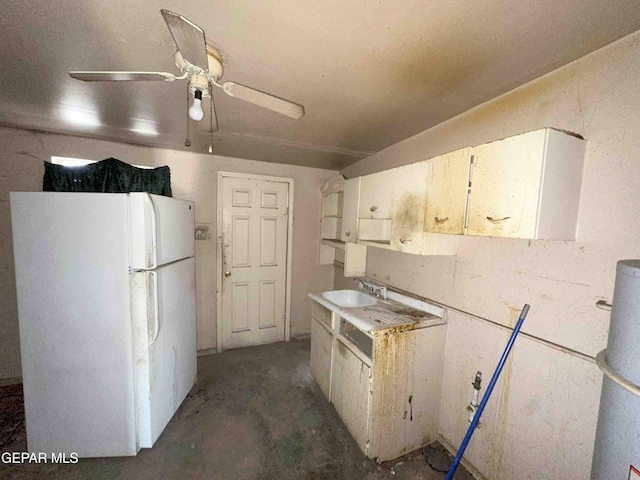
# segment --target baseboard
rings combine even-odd
[[[477,480],[489,480],[481,472],[463,457],[460,462],[467,471]],[[445,449],[446,449],[455,457],[457,453],[457,449],[455,448],[440,435],[438,435],[438,440]]]
[[[217,353],[217,349],[215,348],[207,348],[209,349],[198,350],[197,352],[197,356],[202,356],[209,355]]]
[[[301,333],[293,335],[292,335],[291,339],[293,339],[297,340],[309,338],[311,337],[311,333]]]
[[[22,384],[22,377],[11,377],[13,378],[0,379],[0,387],[5,386],[18,384]]]

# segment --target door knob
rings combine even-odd
[[[228,278],[229,277],[231,276],[231,272],[227,270],[226,272],[225,270],[224,276]]]

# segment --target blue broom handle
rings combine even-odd
[[[510,338],[483,397],[457,453],[455,458],[446,476],[446,480],[452,480],[455,472],[460,462],[473,433],[479,421],[481,415],[500,375],[506,361],[530,308],[529,304],[525,304],[521,312],[518,320]]]

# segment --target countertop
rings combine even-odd
[[[388,292],[388,299],[378,298],[375,305],[360,307],[340,307],[319,294],[310,293],[309,297],[346,320],[357,328],[371,335],[375,331],[393,328],[400,326],[413,326],[413,328],[423,328],[446,323],[442,316],[442,309],[437,306],[420,302],[421,309],[404,302],[408,301],[396,292]],[[425,306],[429,311],[425,311]],[[396,298],[389,298],[391,296]]]

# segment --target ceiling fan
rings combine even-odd
[[[189,111],[189,117],[196,121],[202,120],[205,116],[201,105],[202,97],[211,97],[212,86],[219,87],[228,95],[257,105],[297,120],[305,115],[304,106],[234,82],[218,83],[223,74],[222,57],[216,49],[206,43],[204,31],[185,17],[162,8],[161,12],[176,45],[175,64],[183,74],[178,76],[165,72],[115,71],[69,71],[71,78],[89,82],[98,81],[170,81],[189,79],[189,90],[194,96],[194,101]],[[213,133],[213,103],[211,103],[211,129]]]

